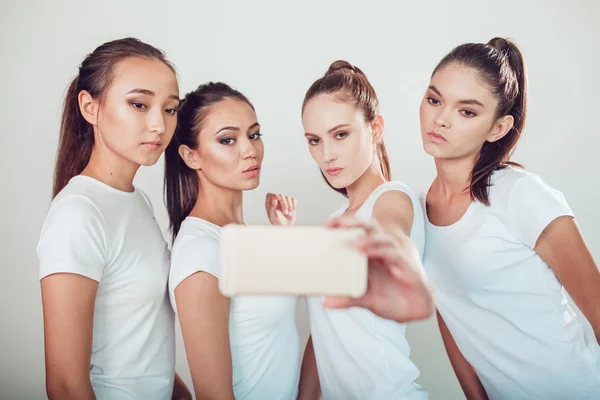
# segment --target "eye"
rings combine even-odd
[[[426,99],[428,102],[429,103],[433,105],[440,105],[441,103],[440,101],[432,97],[427,97]]]
[[[227,138],[222,138],[220,141],[221,144],[226,145],[230,145],[234,143],[235,143],[235,139],[226,137]]]
[[[131,104],[134,108],[142,110],[148,108],[142,103],[136,102],[132,102]]]
[[[343,131],[335,134],[335,138],[339,140],[343,139],[348,136],[348,133],[344,131]]]
[[[313,146],[318,144],[320,141],[320,139],[316,138],[312,138],[308,140],[309,145]]]
[[[462,110],[460,111],[462,115],[468,118],[474,117],[477,115],[473,112],[468,110]]]
[[[171,115],[175,115],[178,111],[177,109],[173,108],[169,108],[164,111]]]
[[[259,132],[257,132],[255,133],[250,135],[249,138],[251,140],[259,140],[262,136],[263,135]]]

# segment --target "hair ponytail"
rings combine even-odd
[[[65,98],[61,123],[57,159],[54,175],[53,198],[65,187],[70,179],[80,173],[85,167],[89,161],[94,143],[94,139],[92,126],[84,119],[79,109],[78,96],[79,92],[78,87],[78,76],[69,85]]]

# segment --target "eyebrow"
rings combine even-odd
[[[137,93],[146,95],[151,96],[155,96],[155,94],[153,91],[146,89],[137,88],[128,92],[127,94]],[[172,99],[180,101],[180,100],[179,96],[175,95],[171,95],[170,94],[169,99]]]
[[[240,131],[240,128],[239,127],[229,126],[225,126],[217,131],[214,135],[215,136],[221,132],[226,130],[239,131]],[[256,127],[260,127],[260,123],[256,122],[250,126],[247,131],[249,131],[255,128]]]
[[[473,99],[469,99],[467,100],[462,100],[458,101],[459,104],[470,105],[477,105],[483,107],[485,106],[482,103],[477,100]],[[444,98],[443,97],[440,91],[433,85],[432,85],[428,87],[428,88],[442,98]]]
[[[339,129],[343,127],[348,127],[351,125],[349,124],[340,124],[328,130],[328,134],[332,134],[333,133]],[[314,134],[307,132],[306,131],[305,136],[309,135],[314,136],[319,136]]]

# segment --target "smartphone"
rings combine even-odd
[[[220,238],[220,257],[221,276],[219,280],[219,289],[222,294],[229,297],[237,295],[258,294],[294,295],[302,296],[317,295],[343,295],[360,298],[365,292],[367,287],[367,258],[365,254],[352,247],[351,243],[364,233],[361,229],[332,229],[319,226],[265,226],[228,225],[223,228]]]

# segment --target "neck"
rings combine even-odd
[[[94,178],[116,189],[127,192],[133,192],[133,181],[136,173],[140,166],[127,160],[106,148],[94,145],[88,164],[84,169],[81,174]]]
[[[378,158],[375,157],[373,162],[367,170],[356,181],[346,188],[349,203],[348,210],[353,211],[357,210],[368,198],[377,187],[386,182],[386,180],[382,172]]]
[[[452,197],[453,195],[469,193],[470,177],[475,164],[475,160],[471,158],[461,158],[459,159],[435,159],[437,174],[434,183],[444,196],[448,197]]]
[[[197,200],[190,214],[191,216],[203,219],[218,226],[224,226],[228,224],[244,224],[243,215],[243,192],[240,190],[233,190],[212,184],[205,179],[199,176],[199,190]]]

